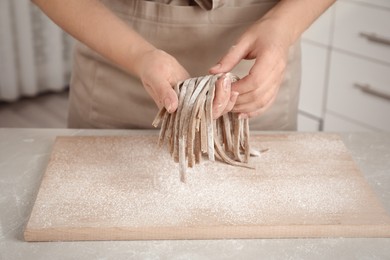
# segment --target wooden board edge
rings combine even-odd
[[[79,228],[59,228],[33,229],[27,228],[24,233],[25,242],[73,241],[108,241],[131,240],[182,240],[225,239],[236,239],[301,238],[390,238],[390,222],[389,224],[373,225],[320,225],[272,226],[241,226],[219,227],[187,227],[181,228],[165,227],[143,228]]]

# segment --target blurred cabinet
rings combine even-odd
[[[353,131],[390,130],[390,1],[381,1],[345,0],[339,1],[304,34],[302,46],[303,55],[302,59],[303,71],[300,105],[299,104],[300,114],[299,130],[309,130],[311,125],[301,117],[307,117],[318,122],[318,130],[333,131]]]
[[[306,114],[300,113],[298,115],[298,130],[300,131],[315,132],[319,130],[320,128],[320,122],[317,118],[313,118],[312,116]]]
[[[350,0],[348,1],[353,2],[367,4],[376,6],[380,8],[390,8],[390,1],[388,0]]]
[[[335,115],[331,112],[327,112],[325,116],[324,120],[326,123],[324,126],[323,131],[342,132],[346,131],[351,132],[360,132],[373,131],[373,129],[368,126],[365,126],[360,123],[353,122],[352,120],[344,118],[339,115]]]
[[[298,131],[318,131],[322,129],[324,109],[325,103],[326,87],[328,75],[330,48],[332,36],[332,25],[334,13],[334,6],[328,10],[303,34],[301,46],[302,46],[302,78],[300,96],[298,122]]]

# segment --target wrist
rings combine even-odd
[[[269,20],[278,28],[283,28],[280,30],[284,30],[286,41],[292,46],[300,37],[303,32],[328,8],[336,1],[334,0],[324,0],[320,1],[302,0],[280,0],[278,4],[265,14],[261,20]]]
[[[144,58],[154,51],[157,50],[154,46],[148,43],[144,44],[137,45],[131,44],[126,54],[124,55],[126,60],[125,65],[125,70],[129,73],[139,78],[142,72],[142,66],[144,62]]]
[[[294,44],[297,39],[296,34],[286,23],[283,19],[279,19],[278,17],[262,17],[257,23],[256,21],[255,27],[257,27],[257,35],[261,34],[262,35],[266,35],[268,44],[269,43],[286,49]]]
[[[286,47],[292,46],[297,40],[300,37],[301,33],[300,29],[296,27],[293,22],[290,21],[284,17],[278,15],[270,14],[265,16],[259,20],[259,23],[262,23],[262,25],[268,27],[271,32],[272,30],[272,34],[277,36],[278,40],[279,43]]]

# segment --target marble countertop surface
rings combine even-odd
[[[0,259],[179,259],[341,259],[390,259],[390,238],[332,238],[310,239],[258,239],[218,240],[184,240],[162,241],[104,241],[64,242],[24,242],[23,237],[23,232],[33,205],[46,166],[48,162],[52,146],[55,138],[60,135],[117,135],[154,134],[156,131],[112,130],[40,129],[4,129],[0,130]],[[390,212],[390,133],[339,133],[361,171],[384,205],[386,210]]]

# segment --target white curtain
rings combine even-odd
[[[24,96],[34,96],[40,93],[50,91],[59,91],[64,89],[68,85],[70,76],[71,52],[73,40],[70,36],[65,33],[42,13],[37,7],[28,0],[0,0],[0,101],[12,101]]]

